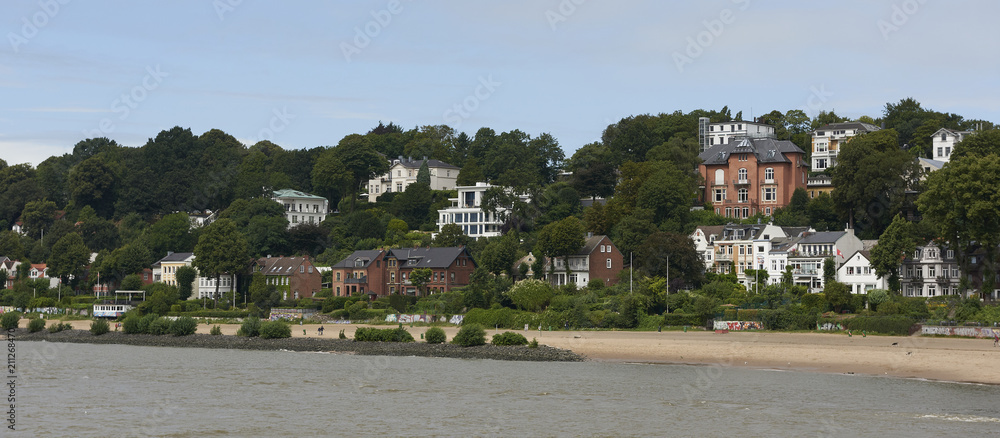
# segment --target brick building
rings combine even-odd
[[[413,270],[426,268],[431,270],[431,277],[425,286],[428,294],[448,292],[460,287],[468,285],[471,274],[477,265],[466,247],[448,247],[446,248],[405,248],[385,250],[356,251],[346,258],[332,267],[332,286],[334,296],[348,296],[354,293],[366,293],[372,296],[385,296],[393,294],[419,295],[420,293],[410,279]]]
[[[704,161],[698,167],[703,180],[703,197],[718,215],[735,218],[746,218],[759,213],[771,216],[776,209],[786,206],[790,201],[795,188],[806,188],[809,166],[804,160],[805,152],[790,141],[781,141],[770,138],[737,138],[726,144],[713,146],[698,156]]]

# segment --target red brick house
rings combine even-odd
[[[366,293],[374,297],[396,294],[418,295],[422,294],[410,280],[410,275],[415,269],[431,269],[431,277],[425,286],[427,294],[448,292],[460,287],[468,285],[471,274],[477,266],[466,247],[448,247],[446,248],[408,248],[385,250],[357,251],[332,267],[332,284],[334,296],[348,296],[353,293]]]
[[[382,250],[366,250],[364,251],[356,251],[340,262],[332,266],[331,272],[332,290],[333,296],[349,296],[355,293],[367,293],[382,296],[386,295],[384,288],[384,267],[382,259],[386,252]]]
[[[282,293],[282,299],[298,299],[311,297],[320,291],[322,286],[322,274],[314,267],[309,259],[301,257],[265,257],[257,260],[253,263],[252,272],[262,272],[265,276],[267,283],[276,286],[277,290]]]
[[[790,141],[781,141],[770,138],[733,138],[729,143],[715,145],[699,155],[703,162],[698,167],[704,182],[702,195],[715,213],[725,217],[746,218],[761,213],[771,216],[776,209],[787,206],[796,187],[806,189],[809,166],[805,161],[805,152]]]
[[[568,274],[563,258],[547,258],[546,263],[546,279],[555,286],[559,286],[574,283],[580,288],[586,287],[589,282],[595,279],[603,280],[606,286],[618,283],[618,274],[624,267],[624,259],[622,254],[608,237],[604,235],[589,236],[579,251],[575,254],[568,257],[569,267]],[[552,263],[555,263],[554,269],[550,269]]]

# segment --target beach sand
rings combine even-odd
[[[722,334],[702,330],[653,332],[619,331],[561,331],[515,330],[530,340],[535,337],[540,344],[569,350],[595,361],[718,365],[833,373],[848,373],[950,381],[1000,384],[1000,348],[993,347],[993,340],[912,336],[848,336],[844,333],[731,332]],[[341,329],[350,339],[359,324],[324,324],[324,337],[337,337]],[[319,323],[292,326],[293,337],[318,337]],[[222,324],[222,334],[234,335],[239,328],[238,324]],[[427,328],[405,326],[418,341]],[[72,321],[74,328],[88,330],[90,321]],[[444,327],[449,339],[457,333],[458,327]],[[198,333],[208,333],[212,326],[201,324]],[[488,338],[499,331],[491,329],[486,331]]]

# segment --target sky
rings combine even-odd
[[[0,155],[9,164],[38,162],[72,151],[73,145],[86,138],[108,137],[125,146],[141,146],[159,132],[179,125],[200,134],[217,127],[249,145],[266,138],[288,150],[336,145],[345,135],[367,132],[381,121],[409,128],[444,124],[471,135],[484,125],[498,132],[520,129],[532,136],[550,132],[569,156],[581,146],[599,140],[605,126],[632,115],[728,107],[748,118],[775,110],[835,111],[843,117],[880,116],[886,103],[913,97],[926,108],[999,123],[1000,1],[893,0],[797,1],[788,0],[618,1],[579,0],[437,1],[339,1],[187,0],[159,1],[5,0],[0,5]]]

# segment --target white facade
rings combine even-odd
[[[942,295],[958,294],[961,273],[953,250],[942,248],[931,242],[926,245],[917,247],[913,254],[908,254],[901,263],[900,272],[901,293],[908,297],[930,297]]]
[[[458,198],[449,198],[453,206],[438,211],[438,232],[445,224],[455,224],[461,227],[465,235],[475,238],[499,236],[503,223],[493,213],[482,211],[482,197],[487,189],[494,187],[484,182],[477,182],[475,186],[464,186],[456,187],[458,194]]]
[[[841,266],[849,256],[862,249],[862,241],[857,238],[852,229],[844,231],[804,233],[799,240],[789,247],[787,263],[793,267],[793,275],[795,284],[806,286],[813,293],[821,292],[824,287],[824,260],[833,257],[837,267]]]
[[[973,133],[970,131],[956,131],[945,128],[941,128],[932,135],[932,152],[934,161],[946,162],[950,161],[951,154],[953,153],[955,144],[963,139]]]
[[[173,286],[178,286],[176,275],[178,269],[182,267],[193,267],[193,263],[195,256],[191,253],[169,253],[168,255],[153,265],[153,282],[161,282]],[[202,277],[199,271],[192,283],[192,298],[212,298],[216,291],[214,278]],[[233,279],[231,275],[222,275],[220,278],[220,286],[218,290],[221,295],[232,291]],[[197,268],[194,269],[198,272]]]
[[[723,226],[698,226],[694,232],[689,236],[695,245],[695,249],[705,264],[705,270],[711,270],[714,264],[715,254],[714,242],[722,233]]]
[[[813,171],[823,171],[835,166],[840,149],[849,139],[859,134],[879,130],[876,126],[870,124],[857,122],[827,124],[812,132],[812,144],[811,167]]]
[[[775,130],[773,126],[760,123],[741,121],[712,123],[707,125],[705,147],[699,152],[703,152],[714,145],[727,144],[730,139],[738,137],[766,137],[773,138],[775,135]]]
[[[451,190],[456,188],[456,183],[460,169],[456,166],[437,160],[429,160],[425,158],[421,160],[410,158],[399,157],[397,160],[393,160],[388,173],[377,178],[369,180],[367,188],[369,202],[375,202],[380,195],[385,193],[405,191],[406,187],[415,182],[418,172],[424,161],[427,162],[430,175],[430,190]]]
[[[864,251],[857,251],[852,255],[838,268],[837,275],[837,281],[846,285],[852,294],[865,294],[874,289],[887,289],[887,283],[886,279],[876,276],[875,270],[871,265],[869,255]]]
[[[274,192],[272,199],[277,202],[283,205],[285,210],[289,228],[302,224],[308,223],[317,225],[324,221],[329,210],[329,201],[325,198],[294,190],[287,189],[285,190],[278,190]]]

